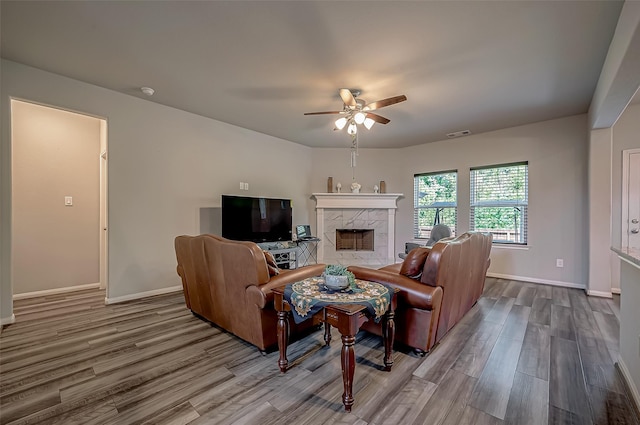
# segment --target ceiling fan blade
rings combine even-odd
[[[376,114],[369,112],[366,113],[366,114],[368,118],[370,118],[376,122],[382,124],[386,124],[390,122],[390,120],[386,118]]]
[[[353,95],[349,89],[339,89],[339,94],[343,101],[345,105],[350,107],[353,108],[357,105],[356,101]]]
[[[404,95],[400,95],[369,103],[363,107],[363,111],[368,111],[377,109],[399,103],[407,100],[407,97]]]
[[[325,111],[323,112],[314,112],[304,113],[304,115],[316,115],[333,114],[339,114],[344,112],[342,111]]]

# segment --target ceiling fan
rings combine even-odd
[[[370,111],[372,111],[408,100],[405,95],[401,95],[388,98],[369,103],[362,99],[356,97],[361,93],[357,90],[343,88],[339,90],[339,94],[344,103],[342,111],[308,112],[303,115],[314,115],[337,114],[344,115],[335,121],[335,129],[342,130],[348,123],[347,132],[351,135],[357,134],[357,124],[363,124],[368,130],[377,122],[383,124],[388,124],[390,120]]]

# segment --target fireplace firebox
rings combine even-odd
[[[374,229],[336,229],[336,250],[374,251]]]

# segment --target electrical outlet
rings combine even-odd
[[[564,264],[563,263],[563,259],[556,259],[556,267],[561,268],[563,268]]]
[[[244,188],[244,182],[240,182],[239,184],[240,190],[243,190]]]
[[[245,182],[244,185],[244,190],[249,190],[249,183]]]

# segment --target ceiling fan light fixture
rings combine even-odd
[[[400,95],[383,99],[373,102],[368,103],[364,100],[357,97],[361,92],[351,89],[343,88],[339,90],[339,95],[343,102],[342,110],[325,111],[317,112],[307,112],[303,115],[315,115],[340,114],[343,116],[334,121],[335,125],[334,130],[341,130],[347,127],[347,133],[352,136],[356,136],[358,129],[358,125],[364,125],[367,130],[371,129],[375,123],[386,124],[390,122],[390,120],[371,111],[376,111],[382,108],[408,100],[405,95]]]
[[[338,130],[342,130],[345,126],[347,122],[347,120],[345,117],[341,117],[335,121],[335,126]]]
[[[372,119],[367,117],[364,121],[364,125],[367,130],[370,130],[375,123],[376,122]]]

